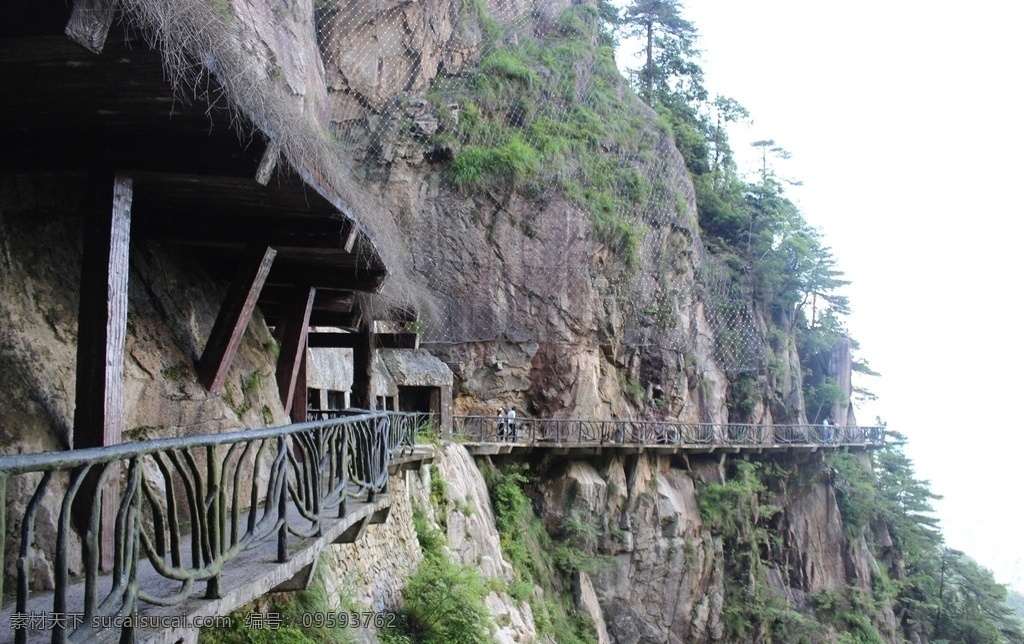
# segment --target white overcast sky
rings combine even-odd
[[[853,285],[847,289],[855,311],[848,324],[865,360],[883,376],[864,383],[881,396],[878,402],[860,411],[860,421],[872,421],[877,414],[910,439],[907,450],[919,473],[943,499],[935,504],[948,544],[964,551],[994,571],[997,579],[1024,592],[1024,430],[1020,419],[1024,388],[1022,269],[1021,155],[1024,151],[1022,86],[1024,5],[1006,0],[977,0],[971,3],[882,0],[842,3],[813,0],[684,0],[683,15],[697,25],[709,89],[736,99],[751,111],[752,127],[732,133],[734,149],[745,151],[752,140],[772,138],[793,156],[776,167],[780,175],[805,182],[788,193],[811,223],[820,228]]]

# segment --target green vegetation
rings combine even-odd
[[[161,371],[161,375],[166,379],[173,382],[180,382],[192,377],[193,371],[191,367],[183,363],[178,363],[169,367],[165,368]]]
[[[682,4],[675,0],[634,0],[620,13],[607,6],[601,11],[607,27],[643,43],[642,64],[630,72],[630,80],[639,97],[655,110],[665,131],[670,132],[686,161],[694,182],[701,232],[717,264],[726,269],[730,283],[724,288],[721,317],[729,319],[729,309],[739,306],[766,311],[770,322],[789,335],[798,336],[809,420],[816,423],[831,414],[833,403],[846,404],[834,383],[826,380],[829,353],[837,340],[846,335],[841,318],[848,313],[848,302],[838,291],[847,284],[818,231],[809,226],[799,209],[785,194],[783,183],[776,175],[772,164],[790,155],[771,139],[755,142],[762,156],[759,178],[753,181],[740,180],[726,128],[749,118],[747,110],[732,98],[710,95],[704,86],[694,26],[682,16]],[[747,384],[734,380],[732,386],[744,390],[731,394],[730,419],[746,421],[759,397],[749,397]],[[723,364],[739,363],[740,328],[723,329],[716,339]],[[778,362],[770,352],[765,354],[765,365],[777,368]]]
[[[426,644],[483,644],[491,641],[493,625],[484,601],[491,590],[476,568],[453,562],[447,549],[445,534],[431,524],[423,508],[414,508],[413,521],[423,558],[416,571],[409,579],[403,591],[404,600],[399,612],[400,621],[397,628],[380,630],[379,637],[386,644],[401,644],[416,642]],[[451,496],[448,486],[435,467],[431,465],[430,502],[438,516],[446,516],[450,505],[458,503]]]
[[[599,12],[590,5],[569,8],[556,19],[556,28],[535,40],[521,35],[518,46],[497,45],[482,58],[469,83],[453,96],[441,95],[451,90],[443,84],[432,89],[432,101],[439,105],[454,99],[462,107],[455,132],[460,147],[447,174],[463,194],[485,192],[500,200],[515,192],[534,197],[556,190],[593,216],[595,237],[618,255],[626,266],[635,266],[646,228],[641,219],[646,203],[657,194],[666,200],[675,188],[652,185],[641,166],[654,160],[649,152],[660,134],[648,124],[634,96],[622,96],[622,81],[615,66],[612,42],[603,31]],[[647,154],[647,160],[624,162]],[[483,21],[485,14],[480,8],[477,15]],[[438,140],[451,134],[439,132]]]
[[[904,634],[923,633],[930,641],[971,642],[1024,642],[1024,628],[1007,601],[1007,589],[995,582],[990,572],[963,554],[944,545],[932,512],[931,501],[936,498],[925,483],[916,479],[910,462],[903,452],[904,439],[899,433],[889,432],[889,443],[886,448],[872,453],[871,471],[850,454],[833,454],[828,460],[838,492],[837,499],[851,538],[861,532],[856,528],[874,525],[884,527],[893,541],[892,548],[880,554],[887,572],[875,589],[878,597],[893,601]]]
[[[476,568],[452,562],[446,549],[444,534],[430,525],[422,511],[418,509],[414,515],[414,523],[424,558],[403,591],[404,601],[401,608],[406,634],[413,641],[428,644],[484,644],[491,641],[492,624],[484,602],[489,590]]]
[[[427,422],[418,427],[415,437],[415,442],[422,444],[432,444],[439,448],[441,444],[441,436],[434,418],[430,418]]]
[[[575,518],[567,518],[558,539],[553,539],[532,509],[532,504],[524,489],[530,482],[525,465],[518,464],[501,471],[492,468],[485,470],[503,552],[514,568],[516,579],[509,591],[516,600],[529,602],[539,634],[549,636],[561,644],[583,644],[597,642],[594,627],[588,618],[577,610],[569,590],[571,574],[581,571],[594,571],[602,560],[577,546],[593,542],[593,527]],[[535,587],[542,589],[542,595],[538,596]]]
[[[925,484],[915,479],[909,462],[900,449],[902,438],[896,434],[894,445],[868,455],[837,452],[825,458],[846,530],[847,546],[852,549],[866,535],[869,547],[874,547],[873,535],[887,534],[893,542],[874,549],[879,566],[872,573],[871,589],[855,585],[813,594],[810,608],[799,610],[768,582],[773,570],[784,579],[789,573],[785,547],[778,538],[781,516],[773,502],[776,489],[795,491],[814,482],[795,476],[773,460],[732,462],[725,483],[709,483],[698,487],[698,504],[703,522],[723,543],[723,549],[730,554],[725,563],[725,593],[722,616],[727,641],[742,641],[754,636],[765,642],[816,642],[823,632],[833,633],[834,641],[852,644],[875,644],[917,634],[931,641],[1003,643],[1024,643],[1024,630],[1007,600],[1007,589],[993,581],[991,574],[961,553],[943,546],[929,504],[934,497]],[[886,612],[893,606],[901,634],[893,632]]]
[[[225,388],[222,398],[231,410],[240,418],[253,409],[253,405],[256,401],[259,390],[263,387],[266,375],[257,369],[244,377],[240,381],[241,400],[236,399],[230,388]],[[269,424],[273,419],[272,411],[266,405],[260,411],[265,424]]]
[[[128,441],[133,442],[150,441],[154,435],[153,433],[162,429],[160,426],[148,425],[141,425],[124,432],[124,436]]]
[[[762,503],[767,490],[761,479],[763,468],[761,464],[749,461],[736,461],[733,465],[734,473],[725,483],[707,483],[699,489],[698,504],[702,520],[714,531],[733,537],[745,537],[752,536],[758,539],[764,539],[763,520],[768,518],[780,510],[776,506]]]
[[[452,166],[452,173],[455,184],[464,191],[486,189],[495,189],[506,184],[516,187],[520,186],[537,172],[539,157],[538,152],[517,137],[514,137],[502,145],[494,147],[470,146],[457,156]]]
[[[743,641],[758,633],[762,641],[786,643],[814,640],[815,633],[821,633],[822,625],[814,615],[800,612],[788,602],[785,596],[769,586],[769,570],[781,568],[769,555],[777,545],[774,541],[772,520],[781,509],[772,503],[773,495],[770,488],[786,476],[782,468],[772,462],[732,461],[725,483],[706,483],[698,488],[698,505],[702,520],[714,534],[723,540],[723,549],[730,554],[725,563],[725,593],[722,611],[722,620],[727,641]]]

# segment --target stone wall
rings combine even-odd
[[[419,471],[408,471],[401,475],[391,476],[390,483],[391,511],[385,523],[369,526],[361,539],[353,544],[334,545],[323,552],[319,561],[328,596],[333,600],[349,600],[375,611],[394,610],[401,602],[401,593],[407,579],[423,558],[413,524],[413,508],[416,501],[429,487],[429,472],[425,468]]]

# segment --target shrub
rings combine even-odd
[[[514,136],[504,144],[495,147],[469,146],[455,158],[451,171],[456,186],[464,192],[501,186],[512,187],[519,187],[537,172],[540,162],[539,154],[518,136]]]
[[[426,553],[416,572],[409,580],[403,592],[405,600],[402,607],[410,633],[420,642],[427,644],[484,644],[491,641],[491,622],[484,601],[489,591],[475,568],[453,563],[445,556]]]

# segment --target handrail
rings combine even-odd
[[[174,605],[188,599],[197,583],[206,582],[206,598],[221,597],[221,572],[226,563],[259,542],[276,537],[278,562],[289,560],[289,534],[301,538],[319,536],[328,511],[345,517],[347,502],[364,496],[368,502],[387,490],[388,466],[393,456],[412,450],[417,432],[433,422],[428,414],[389,412],[352,412],[336,417],[282,427],[149,441],[61,452],[0,456],[0,562],[4,561],[8,525],[20,532],[15,615],[25,615],[29,594],[30,562],[40,549],[35,534],[44,498],[57,496],[61,507],[54,527],[56,543],[42,545],[52,557],[54,575],[53,614],[68,613],[69,556],[80,531],[85,595],[77,624],[54,623],[53,643],[99,636],[93,625],[117,622],[93,618],[135,615],[140,601],[161,606]],[[139,588],[136,572],[143,557],[162,576],[181,584],[171,595],[151,595]],[[35,490],[20,519],[6,501],[14,480],[20,489]],[[114,520],[112,553],[101,552],[101,520],[105,516]],[[98,591],[101,555],[113,563],[109,592]],[[27,642],[28,629],[15,627],[16,642]],[[134,637],[130,622],[121,629],[122,640]]]
[[[510,442],[535,446],[572,444],[589,445],[635,444],[657,446],[700,447],[731,446],[794,446],[798,445],[835,446],[851,445],[880,446],[885,445],[885,426],[846,426],[807,424],[768,425],[740,423],[693,423],[669,421],[528,418],[516,418],[515,430],[495,416],[460,415],[453,417],[453,435],[456,440],[488,442]]]

